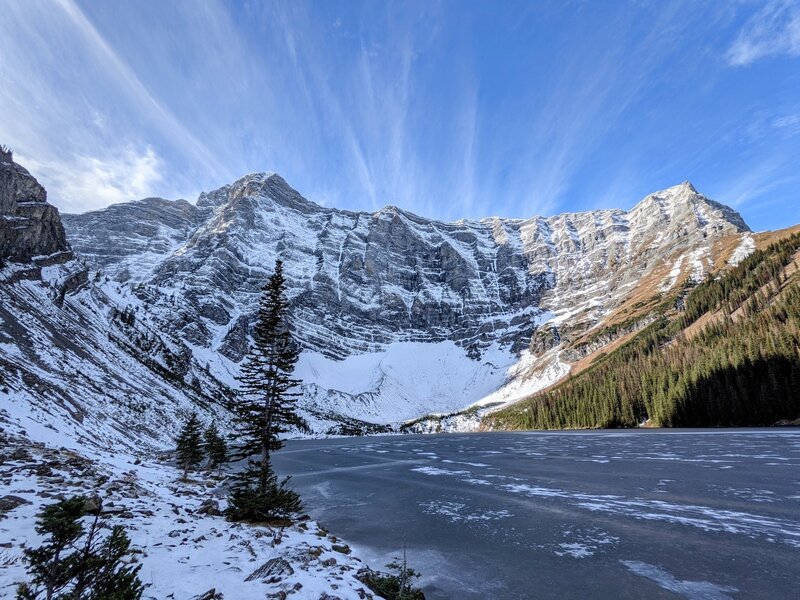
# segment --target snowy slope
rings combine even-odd
[[[350,552],[348,547],[316,522],[304,519],[286,528],[230,523],[220,515],[205,514],[201,507],[207,502],[224,511],[226,474],[197,473],[189,484],[179,481],[180,471],[152,454],[84,448],[69,450],[61,446],[73,444],[71,435],[51,431],[46,446],[7,432],[0,431],[0,499],[13,501],[11,510],[0,509],[0,597],[13,598],[18,583],[27,579],[23,557],[24,548],[37,547],[43,538],[35,532],[35,519],[40,510],[62,495],[99,496],[109,525],[122,525],[131,540],[136,562],[142,566],[138,576],[145,586],[144,598],[150,600],[199,598],[211,589],[229,599],[245,600],[281,597],[281,592],[295,598],[357,600],[374,597],[356,577],[366,566]],[[273,571],[261,574],[257,571],[271,563]]]
[[[197,225],[202,210],[184,200],[170,201],[159,198],[148,198],[138,201],[115,205],[99,211],[79,216],[67,214],[62,215],[62,221],[67,228],[72,229],[71,224],[73,220],[80,222],[81,228],[87,231],[86,237],[72,236],[71,244],[81,247],[81,254],[95,266],[103,269],[106,274],[118,280],[135,280],[146,277],[162,259],[182,245],[189,234]]]
[[[205,374],[182,343],[148,327],[143,319],[129,326],[113,315],[130,304],[122,305],[86,279],[86,272],[78,261],[73,260],[63,264],[30,270],[27,266],[10,264],[0,270],[0,372],[3,378],[0,393],[0,425],[19,425],[36,440],[46,440],[48,430],[55,430],[79,445],[134,447],[144,445],[158,448],[175,433],[176,417],[195,409],[207,414],[219,413],[219,403],[227,391],[217,380]]]
[[[463,348],[450,341],[428,343],[416,342],[398,342],[391,344],[383,351],[352,355],[338,362],[316,352],[306,352],[301,355],[296,374],[303,380],[306,389],[303,401],[308,407],[326,408],[331,412],[379,423],[403,422],[430,412],[454,412],[482,399],[505,383],[508,369],[518,361],[513,353],[496,345],[492,346],[477,360],[471,359]]]

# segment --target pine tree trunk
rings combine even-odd
[[[77,581],[73,589],[72,594],[75,598],[82,598],[86,585],[87,567],[89,563],[89,558],[92,551],[92,546],[98,527],[99,515],[96,515],[90,527],[81,557],[81,566]]]
[[[261,461],[260,488],[261,494],[266,493],[267,487],[267,478],[269,463],[269,446],[271,438],[272,418],[272,397],[271,390],[267,392],[267,399],[265,407],[264,422],[264,426],[262,432],[262,452]]]
[[[50,577],[46,585],[46,600],[52,600],[54,589],[53,590],[54,585],[53,581],[56,567],[58,563],[60,556],[60,548],[55,553],[50,566],[49,573]]]

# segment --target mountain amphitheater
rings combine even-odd
[[[261,285],[279,256],[286,265],[295,334],[304,351],[297,371],[304,382],[304,405],[321,427],[343,418],[378,424],[395,423],[433,412],[450,413],[476,403],[506,402],[524,396],[565,375],[578,355],[565,347],[615,314],[629,299],[649,292],[652,298],[690,277],[698,280],[729,260],[734,249],[748,248],[749,229],[737,212],[703,197],[688,182],[648,196],[630,211],[603,210],[521,220],[497,218],[441,223],[389,206],[371,214],[322,207],[304,198],[276,174],[253,174],[198,198],[196,204],[151,198],[81,215],[64,215],[64,223],[74,250],[86,259],[91,271],[101,271],[105,287],[127,289],[157,328],[182,341],[214,377],[230,386],[244,353]]]
[[[149,198],[78,215],[66,214],[46,227],[61,258],[52,266],[35,265],[43,253],[17,258],[4,269],[6,301],[3,305],[5,386],[18,387],[17,400],[42,409],[41,420],[55,419],[55,410],[123,431],[133,410],[138,428],[156,440],[171,431],[170,417],[192,405],[213,413],[233,393],[261,289],[277,258],[285,261],[293,332],[303,351],[296,371],[302,382],[302,407],[316,432],[372,431],[434,414],[449,414],[480,406],[477,414],[527,396],[567,375],[573,363],[622,335],[646,325],[667,292],[743,259],[756,245],[739,213],[700,194],[688,182],[648,196],[629,211],[604,210],[525,219],[492,218],[443,222],[424,218],[390,205],[372,214],[322,207],[304,198],[277,174],[258,173],[199,196],[196,203]],[[2,162],[3,237],[26,219],[32,228],[37,216],[25,212],[32,201],[48,207],[41,218],[59,218],[30,174],[10,159]],[[455,420],[455,428],[477,427],[475,415]],[[14,323],[26,323],[25,334],[6,335]],[[62,221],[67,241],[58,237]]]

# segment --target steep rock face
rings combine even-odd
[[[181,245],[198,223],[198,208],[185,200],[171,201],[159,198],[148,198],[138,201],[114,205],[102,210],[84,215],[62,214],[62,221],[70,232],[72,243],[81,248],[80,254],[89,259],[92,265],[118,281],[128,281],[147,273],[167,255]]]
[[[254,174],[201,197],[192,218],[203,220],[181,246],[163,254],[157,265],[148,251],[142,268],[130,235],[119,240],[99,239],[93,232],[104,229],[111,210],[72,216],[67,223],[75,247],[92,261],[98,246],[105,246],[105,255],[96,265],[119,275],[121,266],[138,265],[128,280],[148,282],[178,298],[176,308],[164,317],[191,344],[221,352],[233,361],[240,360],[260,287],[278,256],[286,263],[295,328],[303,347],[334,358],[383,349],[398,341],[436,342],[451,340],[478,353],[492,343],[511,344],[515,352],[527,346],[536,327],[550,317],[573,326],[594,324],[644,274],[677,252],[706,247],[709,239],[748,229],[738,214],[702,196],[688,183],[649,196],[630,211],[608,210],[517,220],[497,218],[449,223],[426,219],[391,206],[374,213],[359,213],[322,207],[305,199],[276,174]],[[151,224],[154,214],[139,202],[115,207],[129,221]]]
[[[698,280],[713,267],[713,246],[715,241],[725,236],[749,232],[749,228],[738,213],[699,194],[689,182],[684,183],[647,196],[628,212],[616,210],[559,215],[546,220],[544,244],[530,243],[536,261],[543,261],[555,272],[556,282],[552,290],[543,300],[545,307],[554,313],[552,320],[565,334],[572,330],[580,331],[592,326],[613,309],[640,280],[674,257],[691,264],[692,276]],[[677,278],[660,291],[665,291],[677,282]]]
[[[67,226],[74,245],[92,264],[124,283],[133,284],[132,295],[146,310],[144,317],[155,328],[183,341],[214,376],[231,385],[248,345],[249,332],[262,286],[278,257],[285,262],[294,332],[305,353],[298,368],[304,381],[303,400],[306,410],[324,421],[354,418],[378,422],[413,418],[427,411],[448,412],[478,401],[506,402],[569,372],[557,349],[597,325],[646,277],[668,271],[672,262],[690,269],[696,279],[712,268],[714,241],[748,230],[739,214],[702,196],[688,182],[648,196],[629,211],[602,210],[520,220],[495,218],[447,223],[423,218],[391,206],[371,214],[322,207],[305,199],[276,174],[252,174],[212,192],[202,194],[195,206],[150,200],[68,217]],[[677,284],[678,275],[663,284],[664,289]]]
[[[130,288],[114,282],[99,283],[88,279],[86,268],[69,250],[57,209],[45,203],[45,190],[25,169],[9,161],[0,164],[0,198],[3,207],[0,229],[7,259],[0,263],[0,429],[32,433],[48,440],[53,429],[81,443],[101,447],[160,447],[171,442],[178,413],[196,410],[207,413],[227,393],[227,389],[202,369],[184,343],[155,328],[144,316],[146,309],[131,293]],[[225,410],[216,410],[224,420]]]
[[[56,208],[47,203],[45,190],[27,170],[13,161],[12,152],[0,150],[0,258],[16,262],[25,262],[34,257],[50,257],[59,253],[66,253],[62,258],[66,261],[71,257],[64,230]]]
[[[512,331],[527,315],[533,318],[538,311],[536,304],[551,277],[546,273],[526,271],[523,258],[507,246],[496,245],[491,227],[478,223],[441,223],[424,219],[390,206],[374,214],[325,209],[304,199],[275,174],[248,176],[226,189],[224,200],[179,250],[164,259],[151,280],[156,286],[186,289],[177,324],[194,343],[207,347],[221,327],[233,328],[220,349],[236,361],[240,357],[233,351],[241,342],[229,337],[242,335],[235,320],[250,318],[261,286],[278,256],[286,263],[295,323],[304,347],[342,358],[350,353],[377,349],[393,341],[439,341],[450,338],[468,344],[495,330]],[[200,314],[203,322],[190,317]]]

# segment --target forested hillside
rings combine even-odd
[[[554,387],[486,417],[483,427],[498,429],[533,429],[635,427],[645,423],[653,426],[676,427],[768,425],[800,417],[800,274],[796,273],[800,235],[794,234],[756,252],[717,279],[710,279],[669,299],[657,320],[615,351],[599,356],[590,367]]]

